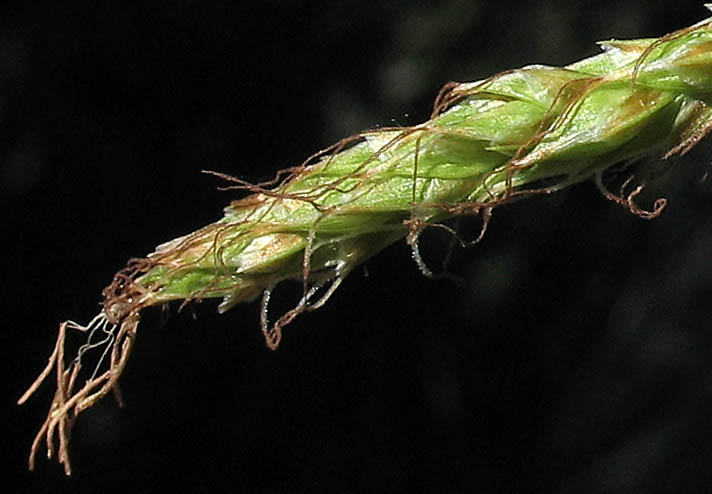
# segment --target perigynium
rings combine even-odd
[[[56,390],[49,412],[32,445],[29,462],[31,470],[43,439],[50,458],[56,453],[67,474],[71,472],[68,447],[71,426],[76,416],[112,390],[119,397],[117,382],[129,356],[143,308],[173,302],[220,297],[219,312],[261,297],[261,325],[268,347],[277,349],[285,326],[301,313],[321,308],[353,269],[395,241],[406,239],[423,273],[432,274],[419,255],[418,239],[424,228],[439,227],[458,234],[443,222],[456,216],[481,215],[484,232],[495,207],[536,194],[550,194],[575,183],[593,178],[604,195],[645,219],[661,214],[666,202],[659,198],[648,211],[634,202],[644,187],[650,164],[687,152],[712,129],[712,18],[660,38],[602,42],[603,53],[563,67],[535,65],[500,73],[481,81],[446,85],[437,98],[430,120],[412,127],[381,128],[362,132],[315,154],[298,166],[282,170],[271,182],[254,184],[220,173],[211,172],[226,180],[226,188],[247,192],[225,208],[223,218],[194,232],[162,244],[146,257],[131,260],[104,291],[103,310],[85,326],[71,321],[60,324],[56,345],[46,367],[18,402],[24,403],[54,370]],[[271,323],[268,308],[272,290],[284,280],[296,280],[302,284],[301,300]],[[66,330],[86,331],[88,340],[69,361],[64,360]],[[80,373],[90,350],[97,356],[86,374]],[[607,184],[619,182],[619,193],[608,192]],[[470,242],[456,237],[463,246],[480,240],[482,235]]]

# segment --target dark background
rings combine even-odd
[[[647,223],[602,198],[589,182],[550,198],[538,198],[497,209],[484,243],[456,255],[453,271],[467,279],[467,289],[421,276],[402,242],[356,270],[324,309],[292,323],[278,352],[267,351],[259,334],[257,304],[243,305],[219,317],[211,300],[172,316],[162,325],[159,310],[147,311],[121,387],[128,406],[118,410],[110,397],[77,421],[71,449],[75,475],[66,480],[57,464],[39,459],[36,473],[24,471],[28,447],[50,399],[50,385],[22,409],[14,403],[47,360],[61,319],[88,320],[98,309],[101,290],[128,258],[146,254],[157,244],[216,220],[233,195],[214,190],[220,182],[199,172],[207,168],[258,181],[348,134],[377,125],[410,125],[426,119],[439,87],[449,80],[473,80],[528,63],[564,64],[597,52],[596,39],[658,36],[706,17],[701,1],[389,2],[352,1],[304,2],[271,0],[239,5],[204,1],[96,4],[87,2],[20,2],[0,8],[0,145],[2,264],[3,483],[17,492],[160,492],[172,486],[179,492],[417,492],[705,492],[712,489],[712,260],[712,185],[700,180],[710,168],[709,143],[679,160],[646,199],[664,194],[670,205],[661,218]],[[434,234],[425,241],[426,256],[435,262],[447,242]]]

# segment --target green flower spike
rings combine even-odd
[[[197,231],[163,244],[145,258],[131,260],[104,291],[103,310],[86,326],[69,321],[60,325],[57,343],[46,368],[20,400],[22,404],[54,370],[57,388],[50,410],[31,447],[30,470],[43,439],[50,457],[56,453],[67,474],[71,471],[68,453],[69,429],[76,416],[112,390],[118,395],[117,381],[127,361],[143,308],[172,302],[221,297],[219,312],[225,312],[236,304],[261,298],[261,325],[269,348],[278,347],[284,327],[301,313],[321,307],[354,268],[389,245],[403,238],[412,246],[415,259],[425,274],[432,274],[418,254],[418,238],[423,229],[433,225],[453,231],[440,222],[459,215],[482,215],[484,232],[494,207],[536,194],[550,194],[577,182],[593,178],[606,196],[646,219],[658,216],[666,204],[661,198],[647,212],[633,202],[643,188],[644,178],[632,187],[634,160],[656,153],[664,159],[687,152],[712,128],[712,18],[660,38],[602,42],[603,53],[561,68],[535,65],[501,73],[479,82],[446,85],[436,100],[431,118],[418,126],[365,131],[312,156],[300,166],[281,171],[272,182],[257,185],[215,172],[229,183],[225,189],[248,191],[248,196],[230,203],[221,219]],[[268,313],[271,292],[283,280],[300,281],[304,290],[297,305],[270,324]],[[64,346],[67,329],[85,330],[89,337],[74,359],[65,364]],[[87,379],[78,377],[88,351],[98,349],[100,354]],[[624,172],[630,175],[616,196],[604,184]]]

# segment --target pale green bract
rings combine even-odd
[[[646,219],[659,215],[665,202],[658,199],[651,212],[639,208],[633,201],[643,188],[626,179],[618,196],[606,191],[604,184],[613,165],[619,175],[634,159],[650,155],[663,159],[686,152],[705,136],[712,124],[712,20],[706,20],[661,38],[602,42],[603,53],[561,68],[535,65],[498,74],[483,81],[447,85],[437,99],[431,119],[415,127],[375,129],[341,141],[297,167],[282,172],[272,184],[253,185],[220,173],[230,187],[251,193],[229,205],[220,220],[186,236],[162,244],[147,258],[132,260],[105,291],[104,310],[87,325],[62,323],[57,344],[47,367],[20,401],[24,402],[56,367],[58,388],[49,413],[32,446],[30,468],[43,437],[52,456],[56,433],[59,459],[69,474],[68,427],[74,417],[117,386],[117,380],[127,360],[142,308],[178,300],[222,298],[219,309],[222,313],[236,304],[262,297],[261,325],[269,348],[278,347],[283,327],[301,313],[321,307],[351,270],[389,245],[406,237],[423,272],[431,274],[418,255],[418,235],[431,224],[453,231],[440,223],[454,216],[482,214],[485,229],[493,207],[534,194],[549,193],[593,177],[606,196]],[[301,282],[304,292],[295,307],[270,324],[268,306],[273,288],[286,279]],[[64,340],[67,327],[88,331],[89,341],[65,370]],[[83,354],[98,347],[104,350],[89,379],[77,387]]]
[[[284,279],[304,280],[304,298],[295,309],[296,313],[312,308],[312,297],[324,294],[316,286],[340,282],[349,271],[391,243],[409,234],[412,245],[423,226],[455,214],[475,213],[541,187],[549,193],[602,172],[615,164],[658,150],[665,151],[693,144],[708,128],[711,112],[704,99],[711,89],[712,33],[708,20],[666,38],[603,42],[604,53],[562,68],[535,65],[500,74],[483,81],[449,86],[438,102],[432,119],[416,127],[397,129],[380,129],[360,134],[356,143],[344,143],[312,163],[300,166],[276,187],[263,191],[238,181],[237,187],[258,192],[226,208],[224,218],[202,230],[160,246],[131,278],[146,292],[140,295],[121,282],[106,303],[129,296],[141,306],[196,298],[223,297],[220,311],[267,292]],[[277,347],[281,327],[296,314],[292,311],[270,328],[264,327],[269,346]]]

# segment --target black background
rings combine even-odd
[[[0,147],[2,215],[3,317],[3,483],[17,492],[204,492],[208,490],[244,492],[690,492],[712,491],[712,260],[712,185],[700,180],[709,169],[709,143],[679,160],[646,199],[663,194],[671,203],[661,218],[647,223],[602,198],[589,182],[550,198],[538,198],[497,209],[484,243],[456,255],[453,271],[467,279],[467,289],[420,275],[404,242],[390,248],[353,273],[326,307],[291,324],[277,353],[266,349],[259,334],[257,304],[243,305],[219,317],[211,300],[162,321],[158,310],[147,312],[121,386],[128,406],[119,410],[109,397],[77,422],[71,449],[75,474],[67,480],[57,464],[40,459],[36,473],[25,472],[28,447],[50,399],[50,385],[22,409],[14,403],[47,360],[61,319],[88,320],[98,309],[101,290],[128,258],[146,254],[157,244],[216,220],[233,195],[215,190],[219,182],[199,170],[218,170],[256,181],[363,127],[416,124],[426,118],[439,87],[449,80],[476,80],[501,70],[533,63],[564,64],[597,52],[594,40],[660,35],[704,18],[702,2],[565,1],[526,2],[304,2],[271,0],[246,4],[210,2],[109,2],[32,2],[3,7],[0,28]],[[447,241],[433,233],[425,242],[426,255],[435,262]]]

